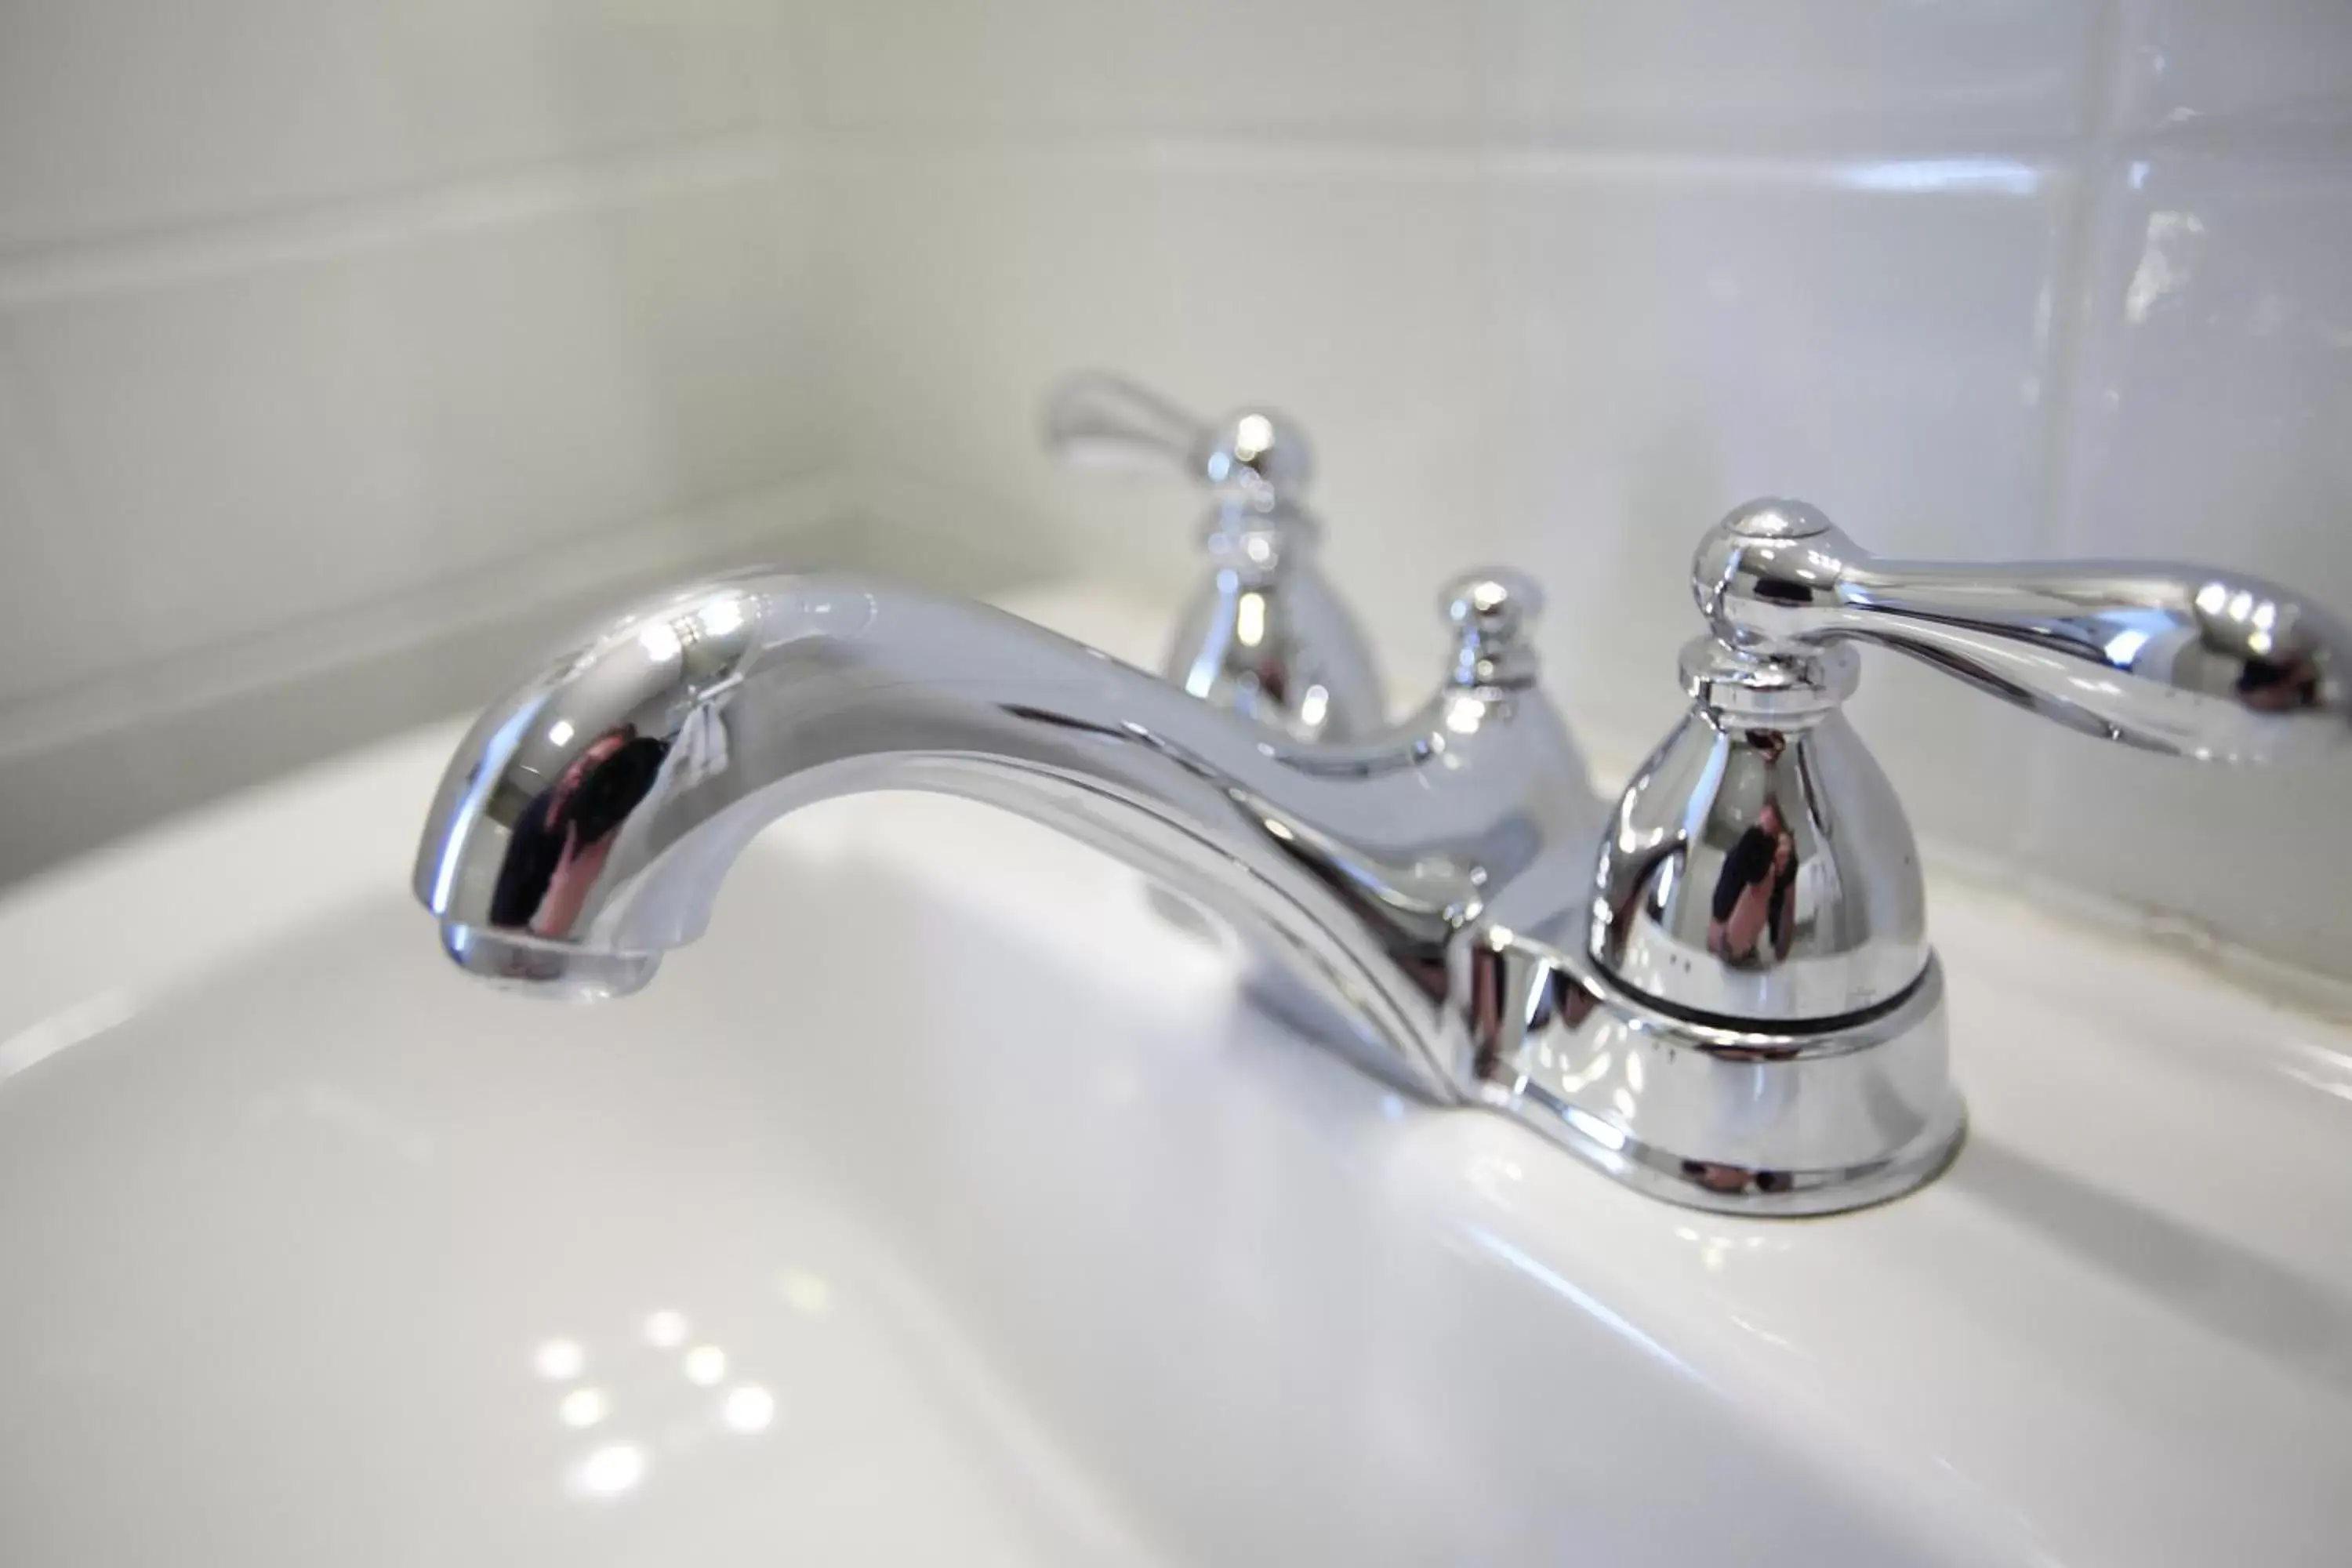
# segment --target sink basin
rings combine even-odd
[[[549,1005],[465,982],[404,888],[415,826],[456,731],[407,736],[22,889],[0,908],[0,1563],[30,1564],[2015,1563],[2342,1562],[2352,1503],[2352,1034],[1966,883],[1934,889],[1972,1138],[1943,1180],[1893,1205],[1816,1221],[1742,1221],[1668,1207],[1613,1184],[1503,1118],[1410,1103],[1237,999],[1238,955],[1157,915],[1139,880],[1109,859],[978,805],[905,795],[835,800],[780,823],[740,863],[704,938],[642,995],[600,1008]]]

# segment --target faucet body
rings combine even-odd
[[[1572,744],[1550,704],[1533,689],[1468,677],[1387,733],[1356,744],[1298,742],[1009,614],[854,577],[746,574],[675,594],[638,608],[553,661],[475,725],[443,782],[419,852],[415,887],[443,923],[445,946],[469,972],[555,994],[594,998],[633,991],[649,980],[663,952],[699,934],[719,880],[751,836],[782,814],[830,795],[916,787],[992,802],[1108,850],[1212,908],[1312,990],[1389,1079],[1436,1100],[1464,1098],[1445,991],[1449,944],[1525,873],[1589,843],[1599,816]],[[1551,895],[1556,921],[1573,910],[1571,886]],[[605,779],[634,751],[647,760]]]
[[[1797,502],[1742,508],[1701,540],[1692,585],[1710,630],[1684,651],[1690,712],[1604,812],[1563,722],[1536,682],[1533,585],[1501,572],[1465,579],[1448,599],[1457,642],[1437,694],[1405,721],[1358,741],[1303,740],[998,611],[856,577],[744,573],[650,600],[559,655],[478,721],[445,774],[420,846],[415,885],[463,968],[551,994],[601,998],[644,985],[665,952],[698,935],[726,869],[760,827],[804,803],[857,790],[914,787],[991,801],[1110,851],[1214,910],[1307,988],[1351,1056],[1426,1100],[1504,1110],[1627,1184],[1678,1203],[1752,1215],[1821,1214],[1883,1201],[1930,1180],[1958,1151],[1966,1118],[1948,1068],[1942,975],[1927,940],[1916,849],[1895,793],[1839,710],[1857,680],[1856,642],[1891,646],[2074,728],[2173,754],[2242,759],[2340,745],[2352,710],[2352,637],[2275,584],[2197,568],[2097,564],[1981,569],[1878,561]]]

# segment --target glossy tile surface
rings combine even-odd
[[[190,7],[94,0],[12,6],[0,35],[0,249],[341,197],[491,169],[712,133],[752,122],[764,102],[770,7],[754,0],[702,0],[655,7],[626,0],[381,3],[373,0],[242,0]]]
[[[1270,5],[1242,0],[1136,0],[1111,5],[1086,0],[1028,0],[1011,5],[940,7],[909,0],[877,0],[877,4],[800,5],[801,66],[816,114],[830,124],[877,129],[975,127],[1017,132],[1043,130],[1212,132],[1296,131],[1394,135],[1459,130],[1475,121],[1477,6],[1464,0],[1298,0]]]
[[[2352,242],[2352,167],[2164,153],[2118,171],[2107,189],[2074,414],[2075,473],[2062,539],[2067,553],[2229,556],[2340,606],[2352,600],[2352,458],[2342,435],[2352,423],[2352,281],[2336,260]],[[2303,965],[2340,973],[2346,965],[2343,887],[2352,873],[2352,836],[2339,812],[2352,783],[2352,761],[2256,774],[2162,768],[2056,738],[2044,741],[2032,848],[2058,875],[2136,901],[2179,907],[2196,920]]]
[[[1724,147],[1769,142],[1878,146],[1977,142],[2080,131],[2087,121],[2082,88],[2096,65],[2100,5],[2081,0],[1935,0],[1918,5],[1878,0],[1670,0],[1632,6],[1490,0],[1477,7],[1487,115],[1512,131]]]
[[[712,185],[576,210],[421,228],[397,242],[291,257],[260,270],[195,266],[168,286],[79,292],[23,303],[8,322],[24,393],[44,420],[86,515],[103,518],[109,584],[136,626],[132,647],[84,640],[94,674],[112,660],[181,653],[281,617],[307,617],[657,512],[672,500],[744,489],[792,453],[778,447],[804,409],[793,367],[808,298],[768,216],[776,182],[757,167],[721,171]]]
[[[2132,131],[2299,131],[2352,129],[2352,14],[2330,0],[2260,0],[2216,7],[2196,0],[2122,0],[2117,8],[2119,58],[2117,111],[2121,125]]]
[[[1546,582],[1554,606],[1544,629],[1551,679],[1573,718],[1639,755],[1682,716],[1675,651],[1702,627],[1688,601],[1689,554],[1701,531],[1732,507],[1759,494],[1804,497],[1883,552],[1927,558],[2030,557],[2044,548],[2039,512],[2043,390],[2050,365],[2041,298],[2072,188],[2069,177],[2025,163],[1804,163],[1768,169],[1568,159],[1538,163],[1495,184],[1491,214],[1498,273],[1492,325],[1504,421],[1493,437],[1508,557]],[[1968,774],[1983,751],[2018,728],[2016,717],[1891,660],[1873,661],[1853,714],[1885,760],[1916,817],[1971,842],[2004,842],[2017,828],[2011,798]]]

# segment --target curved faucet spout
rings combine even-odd
[[[1527,871],[1560,885],[1533,903],[1562,915],[1577,899],[1579,876],[1556,879],[1560,844],[1589,845],[1598,816],[1573,748],[1549,706],[1529,692],[1461,684],[1384,738],[1349,747],[1301,745],[1193,699],[1159,679],[1007,614],[857,577],[752,573],[715,580],[643,605],[570,649],[481,716],[446,770],[419,848],[415,888],[442,922],[445,946],[467,970],[557,994],[602,997],[638,988],[666,951],[699,934],[719,881],[753,834],[784,812],[831,795],[911,787],[991,801],[1104,848],[1217,910],[1371,1041],[1405,1084],[1446,1100],[1469,1094],[1446,978],[1448,945]]]

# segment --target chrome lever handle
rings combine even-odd
[[[1268,514],[1297,510],[1312,476],[1312,455],[1303,436],[1282,416],[1267,408],[1242,408],[1214,422],[1201,419],[1149,389],[1107,372],[1082,372],[1066,378],[1050,391],[1044,406],[1043,440],[1048,455],[1066,468],[1131,473],[1171,474],[1191,479],[1213,491],[1222,503]]]
[[[1205,422],[1139,384],[1108,373],[1082,372],[1066,377],[1051,390],[1044,406],[1043,437],[1047,454],[1066,468],[1194,477],[1193,454],[1208,435]]]
[[[1811,506],[1768,500],[1739,508],[1704,537],[1693,561],[1693,591],[1720,643],[1767,658],[1849,639],[1887,647],[1920,658],[1984,690],[2083,732],[2162,752],[2208,760],[2254,762],[2326,750],[2352,737],[2352,637],[2333,615],[2273,582],[2221,569],[2169,563],[2100,562],[1978,564],[1906,562],[1873,557]]]

